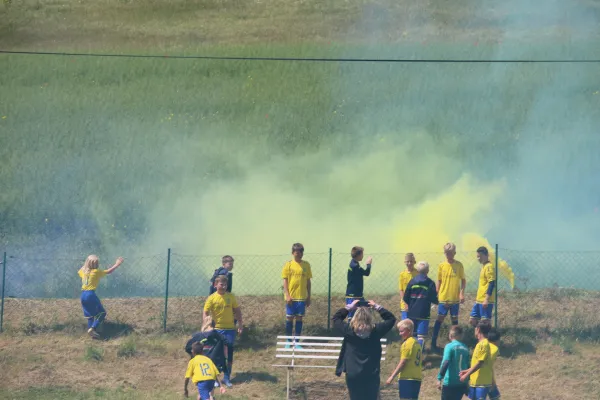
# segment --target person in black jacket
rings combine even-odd
[[[343,371],[346,375],[346,382],[350,396],[350,400],[374,400],[378,399],[380,383],[380,362],[382,351],[380,339],[392,329],[396,320],[393,314],[373,301],[368,301],[369,306],[377,311],[384,321],[375,325],[372,311],[366,307],[356,308],[360,300],[356,300],[336,312],[333,318],[334,327],[344,335],[336,369],[336,375],[340,377]],[[357,310],[349,324],[344,322],[349,312]]]
[[[347,275],[346,305],[350,304],[357,299],[364,302],[363,292],[364,286],[364,277],[371,274],[372,257],[367,257],[366,264],[366,269],[361,268],[360,263],[363,259],[364,255],[364,248],[356,246],[351,249],[351,259],[348,270]],[[354,312],[351,311],[347,317],[349,321],[353,316]]]
[[[203,344],[203,355],[204,355],[211,359],[219,371],[227,373],[227,352],[229,343],[226,337],[214,329],[214,322],[211,316],[207,316],[204,320],[201,331],[194,334],[191,339],[188,340],[185,347],[185,351],[193,358],[192,347],[194,343],[199,342]]]
[[[216,290],[215,284],[215,280],[217,276],[222,275],[226,276],[228,279],[228,286],[226,290],[230,293],[232,292],[233,280],[232,270],[234,265],[234,259],[231,255],[226,255],[222,257],[222,266],[216,269],[213,274],[212,278],[210,280],[209,295],[213,294]]]
[[[408,306],[408,318],[413,321],[415,327],[414,332],[423,350],[424,348],[424,342],[428,332],[431,307],[431,304],[439,304],[435,283],[426,275],[429,273],[429,265],[426,261],[422,261],[417,264],[416,269],[419,274],[411,280],[407,286],[403,299]]]

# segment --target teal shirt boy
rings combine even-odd
[[[444,353],[438,377],[439,382],[443,379],[443,386],[453,386],[466,385],[466,383],[459,380],[459,371],[469,369],[470,359],[469,349],[464,344],[457,340],[454,340],[446,345],[444,349]]]

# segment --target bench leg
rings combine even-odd
[[[287,388],[286,399],[289,400],[290,398],[290,368],[288,368],[287,371]]]

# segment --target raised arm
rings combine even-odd
[[[395,315],[381,306],[377,304],[374,301],[370,300],[368,302],[370,306],[374,309],[379,312],[380,315],[384,322],[377,323],[375,327],[375,331],[381,336],[383,336],[389,332],[393,327],[396,321]]]
[[[108,269],[106,270],[106,274],[110,274],[115,270],[122,264],[123,260],[123,258],[122,257],[118,257],[116,260],[114,265]]]
[[[370,256],[368,256],[366,262],[366,269],[361,269],[363,275],[365,276],[369,276],[371,272],[372,261],[372,257]]]
[[[340,309],[336,312],[332,318],[334,326],[338,331],[344,334],[348,333],[352,329],[344,321],[350,311],[356,308],[357,303],[358,304],[359,300],[357,299],[350,304],[345,307]]]

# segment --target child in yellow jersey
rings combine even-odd
[[[292,247],[293,260],[286,262],[282,270],[283,288],[286,305],[286,327],[285,325],[286,336],[293,336],[294,318],[295,320],[295,336],[301,336],[303,322],[303,318],[306,308],[310,307],[311,299],[311,282],[312,274],[310,264],[302,259],[304,252],[304,246],[300,243],[295,243]],[[286,348],[291,348],[291,339],[287,338]],[[301,349],[301,346],[294,343],[296,348]]]
[[[501,336],[500,332],[498,332],[496,328],[491,328],[491,329],[488,335],[488,341],[490,346],[490,350],[492,365],[495,371],[495,364],[498,353],[498,347]],[[489,393],[489,400],[499,400],[501,397],[497,384],[494,372],[492,388]]]
[[[432,337],[432,349],[435,353],[441,351],[437,346],[437,341],[442,324],[449,311],[450,312],[452,326],[458,325],[458,319],[460,304],[464,303],[464,293],[466,286],[466,281],[463,264],[455,259],[456,251],[456,247],[454,243],[446,243],[444,247],[444,252],[446,257],[446,261],[439,264],[438,271],[438,276],[436,284],[439,302],[437,319],[434,325]]]
[[[101,278],[110,274],[120,266],[123,261],[122,257],[117,258],[113,266],[106,270],[99,269],[99,258],[95,255],[89,255],[86,260],[83,266],[79,269],[78,274],[82,280],[82,287],[81,300],[84,316],[88,321],[88,333],[92,338],[97,339],[101,337],[96,330],[104,320],[106,316],[106,312],[95,292]]]
[[[496,274],[495,269],[489,260],[488,248],[482,246],[477,249],[477,258],[482,266],[479,279],[479,284],[476,297],[476,301],[472,309],[470,316],[470,322],[473,327],[477,326],[479,321],[491,321],[495,298],[496,282]]]
[[[228,387],[232,386],[230,379],[232,368],[234,349],[234,344],[236,337],[235,320],[237,320],[238,326],[237,333],[242,334],[243,330],[243,323],[241,310],[234,295],[226,291],[228,282],[227,276],[223,275],[216,276],[215,282],[217,291],[208,297],[204,306],[203,318],[205,319],[210,315],[214,321],[216,331],[226,337],[228,344],[228,357],[227,370],[224,375],[223,383]]]
[[[398,380],[399,396],[401,400],[411,400],[418,399],[420,391],[422,378],[422,351],[421,346],[417,340],[413,337],[414,324],[409,318],[398,322],[397,327],[403,340],[400,353],[400,361],[395,369],[386,382],[388,385],[391,384],[396,375],[398,375]]]
[[[491,352],[489,343],[487,338],[491,328],[489,322],[485,321],[480,321],[475,330],[475,334],[478,340],[478,343],[475,348],[472,356],[470,368],[459,373],[460,381],[464,382],[469,378],[469,399],[474,400],[485,400],[491,390],[493,383],[493,364],[491,358]]]
[[[406,253],[404,263],[406,266],[406,270],[401,272],[399,278],[399,286],[401,309],[401,319],[403,320],[408,319],[408,305],[403,301],[404,293],[406,289],[408,284],[412,279],[418,275],[418,273],[414,267],[416,263],[415,257],[413,253]]]
[[[221,394],[225,393],[225,388],[221,386],[218,376],[219,373],[217,368],[211,359],[203,355],[203,343],[197,342],[192,345],[192,352],[193,358],[189,361],[185,376],[184,395],[187,399],[189,395],[188,390],[188,386],[190,379],[197,387],[199,395],[198,396],[198,400],[213,400],[212,392],[215,386],[215,380],[220,387],[220,392]]]

